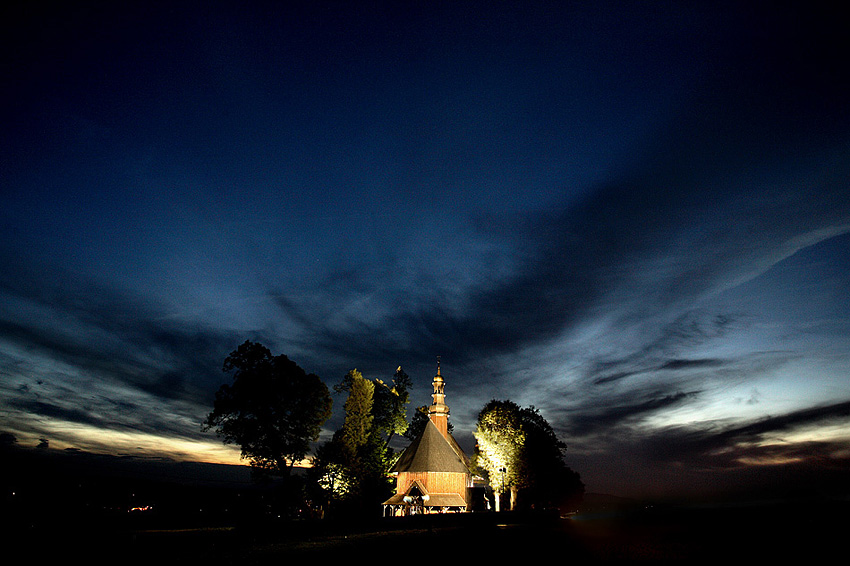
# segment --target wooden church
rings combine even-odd
[[[465,512],[470,510],[472,481],[469,459],[448,431],[449,408],[445,403],[444,381],[438,360],[436,376],[433,381],[433,402],[429,409],[429,418],[423,431],[405,450],[391,471],[397,478],[396,494],[383,503],[385,516],[424,513]]]

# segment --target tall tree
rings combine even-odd
[[[335,432],[332,438],[319,449],[311,475],[315,477],[322,492],[321,496],[329,505],[333,512],[362,512],[391,495],[392,485],[386,476],[393,460],[393,450],[388,446],[392,436],[406,430],[407,424],[405,418],[406,406],[409,401],[410,378],[399,367],[395,374],[391,385],[379,379],[368,380],[356,369],[349,371],[334,388],[335,392],[348,394],[344,405],[345,415],[341,428]]]
[[[496,511],[501,510],[501,493],[510,488],[512,503],[516,500],[516,491],[519,484],[518,476],[521,466],[520,460],[522,447],[525,441],[525,434],[521,426],[520,409],[514,402],[507,400],[503,401],[494,399],[487,403],[478,416],[476,429],[474,433],[477,442],[474,464],[487,477],[496,497]]]
[[[520,410],[520,419],[525,438],[521,453],[517,483],[520,495],[518,503],[519,507],[563,507],[572,506],[580,500],[584,492],[584,486],[580,479],[579,474],[569,468],[564,461],[567,445],[560,440],[548,422],[533,405]]]
[[[390,385],[379,379],[375,379],[374,404],[373,402],[374,428],[376,433],[383,435],[384,439],[384,445],[388,446],[395,434],[404,434],[408,428],[406,409],[409,402],[409,392],[411,385],[411,381],[408,375],[403,371],[402,367],[398,366]]]
[[[331,415],[332,401],[328,387],[314,374],[309,374],[284,355],[275,356],[262,344],[246,341],[224,360],[223,371],[233,375],[232,384],[222,385],[215,395],[214,407],[201,426],[205,430],[213,429],[228,444],[240,445],[242,457],[248,460],[252,467],[288,477],[292,466],[306,457],[310,449],[310,443],[317,440],[322,426]]]
[[[511,495],[511,508],[524,507],[552,507],[574,503],[583,493],[584,487],[578,474],[565,465],[564,458],[565,444],[559,439],[550,425],[535,407],[521,408],[511,401],[491,400],[479,413],[477,429],[474,434],[477,443],[474,461],[479,470],[487,476],[496,493],[497,508],[501,508],[499,493],[509,488]]]
[[[351,455],[355,456],[362,446],[366,444],[372,432],[372,426],[374,419],[372,412],[374,401],[375,384],[363,377],[360,371],[353,369],[344,377],[344,383],[347,383],[348,395],[344,405],[345,415],[341,431],[340,440]]]

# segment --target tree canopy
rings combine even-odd
[[[511,401],[494,400],[487,403],[478,416],[477,427],[474,433],[477,443],[474,463],[488,478],[497,495],[509,488],[515,489],[519,486],[523,444],[525,440],[525,434],[521,424],[520,407]]]
[[[414,442],[422,433],[426,425],[430,419],[429,412],[430,409],[428,405],[424,405],[416,408],[410,423],[407,429],[402,435],[407,439]],[[452,422],[447,422],[447,432],[452,433],[454,429]]]
[[[374,426],[377,433],[382,434],[385,438],[385,444],[388,444],[394,435],[405,433],[409,426],[407,421],[406,408],[409,401],[409,391],[412,385],[411,379],[399,365],[394,375],[391,383],[386,383],[382,380],[376,379],[375,384],[373,412],[374,416]]]
[[[368,442],[372,431],[372,426],[374,419],[372,412],[374,401],[375,384],[363,377],[360,371],[353,369],[346,375],[345,380],[348,384],[348,396],[344,405],[345,415],[339,439],[343,447],[353,456]]]
[[[246,341],[224,360],[223,371],[233,375],[232,384],[222,385],[215,395],[214,408],[203,423],[203,430],[213,429],[226,443],[240,445],[242,455],[254,468],[288,476],[294,464],[304,459],[310,450],[310,443],[317,440],[322,427],[331,415],[332,401],[328,388],[316,374],[309,374],[284,355],[275,356],[262,344]]]
[[[332,509],[361,510],[376,505],[391,494],[393,486],[386,475],[394,460],[393,450],[388,445],[393,435],[402,433],[407,429],[406,408],[409,398],[410,378],[398,367],[391,384],[378,379],[370,380],[362,376],[361,372],[355,369],[348,372],[334,389],[338,393],[346,393],[344,424],[334,434],[331,440],[319,447],[311,474],[321,491],[321,497]]]
[[[533,406],[522,408],[512,401],[494,399],[487,403],[479,414],[475,436],[477,443],[474,461],[478,470],[488,478],[496,493],[510,489],[512,509],[518,506],[556,507],[572,503],[583,494],[584,487],[578,474],[569,468],[564,461],[566,447],[540,412]]]

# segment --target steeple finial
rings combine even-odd
[[[437,355],[437,371],[432,383],[434,389],[432,394],[433,402],[429,409],[429,417],[444,437],[448,437],[448,422],[449,408],[445,403],[444,380],[441,374],[441,366],[440,368],[441,357]]]

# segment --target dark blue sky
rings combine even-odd
[[[457,438],[470,451],[476,414],[491,397],[537,406],[570,447],[568,461],[591,490],[628,494],[722,487],[734,481],[849,469],[850,431],[850,105],[846,28],[831,10],[761,3],[619,2],[362,3],[184,2],[3,8],[0,194],[0,428],[28,446],[48,438],[51,447],[206,461],[234,461],[234,453],[199,428],[218,386],[229,378],[220,371],[223,358],[245,339],[258,340],[334,385],[351,367],[386,380],[400,364],[415,379],[414,405],[426,404],[439,354]]]

